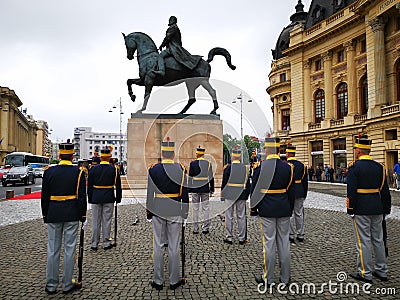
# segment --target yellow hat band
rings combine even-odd
[[[59,153],[62,154],[74,154],[74,149],[71,149],[67,150],[59,150]]]
[[[290,149],[286,149],[286,152],[295,153],[296,151],[297,150]]]
[[[354,147],[362,149],[371,149],[371,145],[367,145],[361,144],[356,143]]]
[[[173,152],[174,151],[174,147],[162,146],[161,147],[161,151],[172,151]]]
[[[205,154],[205,151],[196,151],[196,154]]]
[[[280,143],[272,142],[265,142],[264,146],[267,147],[280,147]]]
[[[230,156],[235,157],[239,157],[242,155],[237,153],[232,153],[232,155]]]
[[[111,153],[106,153],[108,154],[104,153],[102,153],[101,152],[100,157],[111,157],[112,156]]]

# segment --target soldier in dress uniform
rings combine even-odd
[[[225,219],[226,238],[222,242],[232,245],[233,233],[232,234],[234,208],[236,208],[236,212],[238,225],[238,237],[240,245],[245,245],[247,233],[246,222],[246,201],[248,198],[250,191],[249,171],[249,167],[241,163],[241,149],[233,149],[231,155],[232,159],[232,163],[225,166],[223,172],[223,176],[221,188],[221,194],[226,204]]]
[[[92,162],[91,161],[91,166],[92,166],[100,164],[101,160],[100,162],[100,157],[97,155],[99,154],[97,150],[95,150],[94,155],[91,160]]]
[[[113,248],[112,240],[110,237],[110,233],[113,214],[114,202],[120,203],[122,198],[122,192],[120,175],[117,167],[110,165],[109,161],[111,156],[110,149],[106,148],[101,150],[100,159],[101,161],[99,165],[94,166],[89,170],[88,181],[88,199],[92,209],[92,234],[91,249],[95,251],[97,250],[100,239],[100,233],[102,230],[103,244],[103,248],[106,250]]]
[[[383,281],[387,281],[387,266],[383,236],[382,223],[383,215],[390,214],[391,206],[391,197],[386,179],[385,169],[382,165],[371,158],[370,153],[372,141],[365,135],[357,138],[355,146],[355,153],[356,161],[349,164],[347,178],[347,196],[346,200],[347,212],[352,217],[354,228],[357,253],[357,272],[349,274],[353,278],[365,282],[372,283],[372,275]],[[374,270],[372,263],[372,254],[371,243],[373,248],[375,260]]]
[[[157,290],[162,290],[164,281],[164,252],[165,236],[167,236],[168,244],[168,265],[170,289],[174,290],[180,286],[183,282],[179,275],[179,270],[180,266],[179,257],[180,228],[181,224],[187,221],[189,201],[187,183],[187,171],[184,165],[179,163],[174,163],[174,143],[167,138],[167,142],[162,142],[161,151],[162,161],[148,169],[148,177],[147,199],[146,204],[147,219],[151,220],[153,229],[153,245],[154,275],[153,280],[149,284]]]
[[[78,232],[79,221],[84,222],[86,218],[87,203],[86,196],[86,184],[84,172],[77,167],[72,165],[74,146],[68,139],[67,143],[59,143],[59,155],[60,161],[57,166],[49,167],[44,171],[42,186],[41,203],[42,215],[48,229],[48,237],[46,277],[46,284],[45,291],[49,294],[56,294],[59,281],[59,270],[60,254],[62,241],[64,238],[64,262],[62,284],[63,293],[68,293],[80,287],[72,281],[74,264],[74,255]]]
[[[304,206],[303,206],[308,190],[308,182],[307,169],[306,165],[295,158],[296,148],[295,146],[288,144],[286,151],[287,162],[290,162],[294,167],[294,173],[293,177],[295,188],[295,195],[294,212],[290,220],[290,236],[289,238],[291,243],[295,243],[295,234],[297,234],[296,240],[303,243],[304,239]]]
[[[203,234],[208,234],[209,232],[210,219],[209,214],[209,200],[210,194],[214,194],[214,182],[213,171],[212,166],[210,162],[204,159],[205,149],[199,146],[196,150],[196,160],[192,161],[189,168],[189,190],[192,194],[193,212],[193,233],[198,235],[199,229],[198,225],[200,202],[202,207],[203,212],[204,222],[202,229]]]
[[[276,248],[278,249],[280,272],[280,282],[287,285],[290,279],[290,245],[289,240],[290,220],[293,210],[295,198],[295,189],[293,177],[294,169],[292,164],[281,161],[279,154],[280,138],[267,137],[265,141],[265,148],[266,158],[254,172],[252,180],[250,204],[252,216],[260,215],[260,224],[263,244],[264,260],[264,268],[262,278],[256,277],[256,282],[268,285],[274,283],[275,254]]]

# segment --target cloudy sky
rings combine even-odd
[[[46,120],[53,131],[51,140],[72,138],[74,127],[87,126],[98,132],[119,132],[119,110],[110,114],[109,110],[121,96],[123,111],[123,131],[125,131],[127,118],[142,105],[144,88],[133,86],[137,99],[134,104],[127,95],[126,79],[138,77],[138,65],[136,59],[129,61],[126,57],[126,50],[121,33],[142,32],[147,33],[159,47],[164,37],[170,15],[176,15],[182,35],[183,45],[189,52],[207,57],[208,51],[214,47],[224,47],[231,53],[232,61],[238,68],[234,71],[230,70],[221,56],[212,61],[211,83],[216,87],[221,108],[218,112],[227,121],[226,131],[234,134],[240,132],[240,105],[230,103],[241,92],[245,95],[244,100],[253,99],[252,103],[243,102],[244,134],[264,135],[272,121],[271,103],[265,90],[268,85],[268,75],[272,58],[270,49],[274,47],[281,30],[290,23],[289,16],[294,13],[297,0],[281,1],[264,0],[196,1],[179,0],[169,1],[156,0],[150,1],[117,0],[113,1],[93,0],[80,1],[76,0],[63,1],[47,0],[0,0],[0,20],[0,86],[12,88],[23,103],[23,107],[37,120]],[[212,108],[212,102],[204,92],[198,91],[199,100],[187,113],[208,113]],[[150,98],[149,112],[164,109],[162,100],[168,93],[167,88],[155,88],[153,93],[158,105],[156,107]],[[178,87],[180,100],[185,99],[184,86]],[[172,111],[179,112],[185,103],[173,107]],[[306,11],[311,1],[303,1]]]

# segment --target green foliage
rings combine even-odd
[[[50,164],[58,164],[59,162],[59,160],[57,159],[52,159],[51,161],[50,159]]]

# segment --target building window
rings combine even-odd
[[[92,152],[89,152],[89,155],[92,155]]]
[[[92,150],[92,146],[90,146],[89,149]]]
[[[323,60],[319,59],[315,61],[315,70],[317,71],[322,70],[322,61]]]
[[[281,73],[280,76],[280,82],[286,82],[286,73]]]
[[[290,109],[283,109],[282,111],[281,109],[282,117],[282,130],[290,130]]]
[[[361,40],[361,47],[360,51],[361,53],[365,53],[366,51],[366,39],[362,39],[364,40]]]
[[[361,78],[360,93],[360,99],[361,103],[360,110],[361,115],[363,115],[367,114],[368,110],[368,84],[367,75],[366,75]]]
[[[315,119],[315,123],[320,123],[325,117],[325,99],[324,90],[320,89],[318,90],[317,90],[314,96],[314,107]]]
[[[346,139],[344,138],[339,138],[341,139],[337,139],[333,140],[333,150],[346,150]]]
[[[105,144],[105,141],[102,141],[102,144]]]
[[[398,61],[396,70],[396,74],[397,88],[397,101],[400,101],[400,61]]]
[[[397,140],[397,129],[392,129],[390,130],[385,130],[385,140]]]
[[[338,51],[337,55],[337,59],[338,63],[343,62],[344,60],[344,50],[339,50],[341,51]]]
[[[342,82],[342,83],[339,84],[337,88],[337,118],[339,119],[343,119],[346,115],[347,117],[348,109],[348,95],[347,84]]]
[[[312,152],[321,151],[323,151],[323,141],[321,140],[317,140],[319,141],[312,141],[311,144],[311,148]]]

